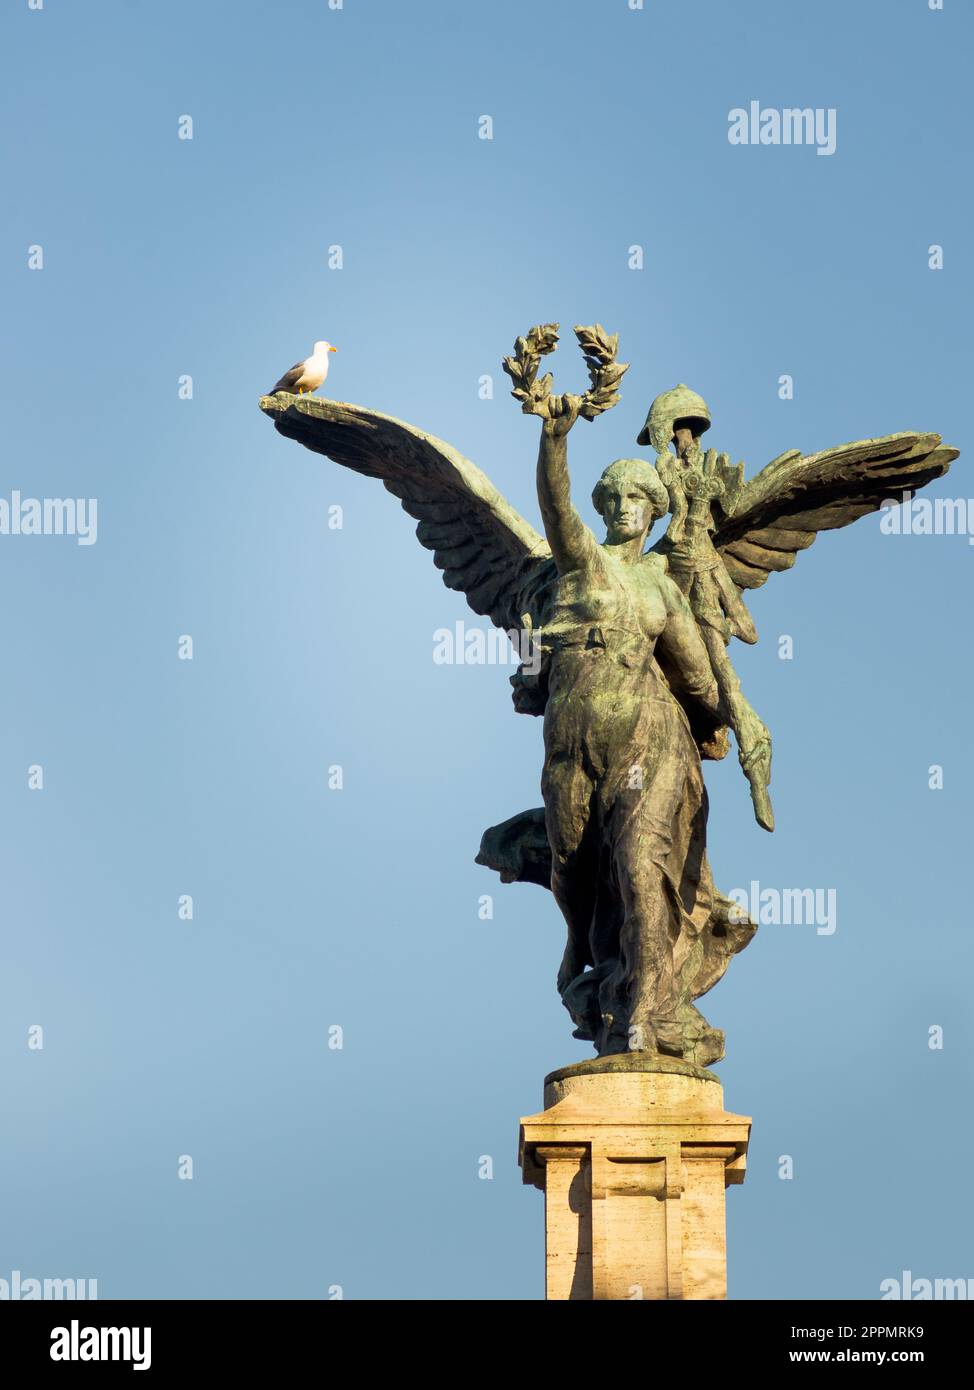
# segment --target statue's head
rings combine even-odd
[[[618,459],[606,468],[596,485],[592,495],[593,504],[606,523],[608,543],[615,544],[647,535],[654,522],[669,511],[668,494],[655,467],[642,459]]]
[[[667,449],[677,430],[687,428],[696,440],[710,427],[711,419],[709,410],[703,398],[684,384],[679,384],[675,387],[662,393],[652,402],[643,428],[637,438],[640,445],[652,444],[658,454]]]

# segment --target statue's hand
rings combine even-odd
[[[548,414],[543,426],[544,433],[557,438],[565,436],[577,420],[582,402],[582,397],[566,393],[562,395],[550,396],[547,399]]]
[[[667,447],[657,451],[657,456],[655,460],[655,466],[660,479],[668,489],[673,486],[682,487],[680,471],[677,467],[675,457]]]
[[[725,454],[718,455],[717,450],[711,449],[706,453],[701,470],[693,470],[689,476],[692,480],[692,496],[696,499],[709,501],[724,496],[723,470],[729,465],[729,457]]]

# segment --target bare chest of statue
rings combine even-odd
[[[600,546],[590,565],[562,576],[559,582],[550,622],[545,625],[545,631],[553,637],[560,636],[569,641],[574,636],[584,636],[584,629],[594,625],[628,634],[632,639],[647,641],[649,653],[666,623],[667,611],[663,590],[665,575],[656,556],[644,556],[634,562],[623,561],[613,553],[614,547]]]

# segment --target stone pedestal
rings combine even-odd
[[[521,1119],[519,1158],[524,1181],[544,1191],[546,1216],[546,1297],[550,1299],[722,1299],[726,1297],[725,1187],[743,1181],[751,1119],[724,1111],[722,1086],[716,1076],[700,1068],[653,1054],[627,1053],[584,1062],[552,1072],[545,1080],[544,1111]]]

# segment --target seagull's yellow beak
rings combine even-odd
[[[336,352],[338,351],[337,347],[334,346],[330,344],[328,350],[332,352]]]

